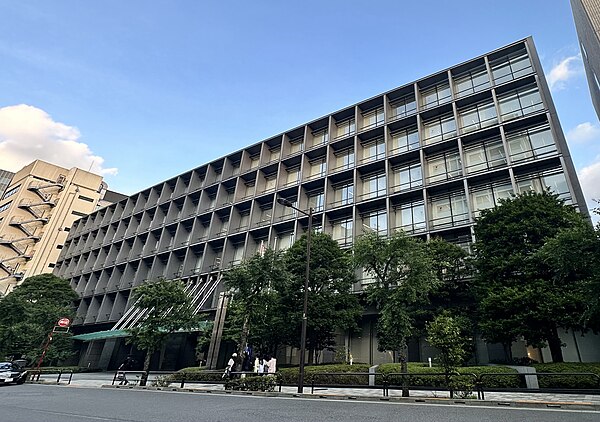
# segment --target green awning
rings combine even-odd
[[[100,340],[114,338],[126,337],[130,335],[126,330],[105,330],[107,331],[102,331],[90,333],[76,335],[72,337],[74,340],[78,340],[86,342],[96,340]]]

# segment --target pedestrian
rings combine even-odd
[[[230,377],[232,372],[235,370],[236,359],[237,357],[237,353],[233,353],[230,358],[225,369],[225,371],[222,376],[222,378]]]
[[[277,361],[275,357],[273,355],[268,362],[268,373],[271,374],[275,374],[276,370],[276,363]]]
[[[128,356],[123,363],[119,366],[117,376],[117,380],[120,380],[119,385],[126,385],[129,383],[126,376],[126,371],[127,371],[132,369],[133,359],[129,356]]]

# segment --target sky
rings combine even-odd
[[[0,169],[15,171],[37,158],[70,168],[75,166],[102,174],[112,190],[130,195],[203,164],[317,118],[526,37],[533,36],[589,207],[600,197],[600,125],[591,103],[569,0],[437,1],[287,1],[105,0],[100,2],[0,0]]]

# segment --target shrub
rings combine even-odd
[[[336,384],[343,385],[368,385],[368,377],[364,375],[350,375],[346,376],[326,375],[316,375],[316,373],[327,372],[343,373],[360,372],[366,373],[369,369],[369,365],[365,364],[356,364],[352,365],[344,364],[327,365],[305,366],[305,376],[304,380],[305,384],[310,384],[314,380],[316,384],[323,384],[332,385]],[[292,368],[285,368],[278,371],[277,375],[283,384],[293,385],[298,383],[299,371],[297,366]]]
[[[276,377],[272,376],[249,376],[251,377],[239,378],[232,378],[227,380],[224,386],[225,390],[246,391],[265,391],[269,392],[274,391],[277,384]]]
[[[161,377],[161,383],[167,385],[170,383],[179,382],[183,379],[187,382],[221,382],[222,380],[223,371],[208,370],[206,367],[190,367],[188,368],[184,368],[172,374]]]
[[[597,378],[593,376],[577,376],[573,375],[555,376],[544,376],[538,376],[539,388],[579,388],[590,389],[599,388],[600,386]],[[556,363],[534,364],[536,371],[540,373],[582,372],[590,372],[600,376],[600,363]]]

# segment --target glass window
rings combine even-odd
[[[566,203],[571,203],[572,199],[564,173],[553,170],[549,170],[544,172],[519,176],[517,179],[517,189],[518,193],[529,191],[541,192],[549,188],[554,193],[558,194],[561,199],[565,200]]]
[[[250,164],[250,168],[253,169],[257,167],[258,168],[260,155],[258,153],[257,155],[251,156],[250,159],[251,160]]]
[[[356,119],[352,118],[341,122],[336,123],[337,129],[336,138],[342,137],[349,136],[355,133],[356,129],[355,120]]]
[[[310,178],[315,178],[320,176],[324,176],[326,171],[326,162],[325,158],[321,158],[310,162],[309,177]]]
[[[363,119],[363,123],[361,129],[364,129],[377,126],[384,122],[384,111],[383,106],[374,110],[368,111],[362,114]]]
[[[335,170],[346,169],[354,167],[354,149],[350,148],[345,150],[335,152],[336,161],[336,165]]]
[[[468,173],[474,173],[479,171],[488,170],[497,167],[502,166],[506,164],[504,149],[501,140],[491,140],[476,145],[465,147],[464,151],[465,155],[466,164],[465,168]]]
[[[353,183],[347,183],[342,185],[334,187],[334,205],[345,205],[353,203],[354,193],[354,188]]]
[[[367,176],[363,178],[363,192],[362,199],[378,197],[386,194],[386,178],[385,174],[379,174],[375,175]]]
[[[362,145],[363,149],[363,154],[361,162],[366,162],[373,161],[385,158],[385,142],[383,138],[380,138],[375,140],[371,141]]]
[[[296,168],[288,168],[287,170],[286,185],[291,184],[297,183],[299,181],[300,175],[300,171],[299,167],[294,167]]]
[[[555,153],[556,147],[550,129],[547,126],[539,128],[533,128],[507,135],[507,141],[511,158],[514,162],[536,158]]]
[[[493,208],[499,204],[499,200],[509,198],[513,193],[512,185],[509,181],[503,182],[489,183],[485,185],[472,188],[471,193],[474,214],[476,217],[480,215],[481,210]]]
[[[392,148],[391,153],[398,153],[405,152],[419,148],[419,141],[418,132],[416,128],[407,129],[392,133],[391,136]]]
[[[426,229],[424,204],[421,202],[410,202],[412,203],[403,204],[395,208],[395,229],[400,229],[407,233],[411,233],[423,231]]]
[[[374,232],[382,236],[387,236],[387,214],[385,210],[378,210],[363,215],[362,219],[363,229],[363,233]]]
[[[437,142],[443,141],[456,136],[456,123],[452,115],[445,115],[430,120],[423,123],[424,133],[424,143],[428,145]]]
[[[304,145],[302,137],[291,140],[290,141],[290,153],[295,153],[299,152],[303,150],[303,145]]]
[[[506,121],[524,116],[544,109],[544,106],[541,97],[537,88],[533,87],[510,92],[499,98],[499,104],[502,117],[504,121]]]
[[[533,70],[529,59],[525,51],[518,51],[495,60],[491,64],[493,77],[496,84],[499,84],[513,80],[525,75],[532,73]]]
[[[312,133],[313,135],[313,146],[320,145],[328,142],[328,129],[326,128]]]
[[[488,127],[497,123],[497,117],[495,107],[493,103],[489,103],[485,104],[480,104],[466,109],[460,110],[460,121],[463,134],[464,133]]]
[[[468,221],[468,207],[466,197],[463,192],[450,193],[431,198],[430,200],[431,220],[431,226],[435,228],[442,226],[455,225],[464,223]]]
[[[265,191],[272,190],[270,189],[275,189],[276,183],[276,174],[274,174],[265,177]]]
[[[397,100],[393,101],[391,104],[392,115],[391,120],[395,120],[415,113],[416,111],[416,102],[413,96],[407,96]]]
[[[420,163],[414,163],[394,170],[394,190],[397,191],[412,189],[416,187],[422,186],[423,182],[422,177],[422,171]]]
[[[314,212],[318,212],[323,211],[324,205],[324,195],[323,191],[318,193],[313,193],[309,194],[308,203],[309,203],[309,207],[313,208]]]
[[[454,77],[455,93],[457,97],[462,97],[485,89],[490,86],[489,78],[485,66]]]
[[[427,179],[428,183],[431,183],[443,180],[447,180],[462,175],[461,161],[458,151],[447,152],[440,155],[427,158]]]
[[[269,162],[277,161],[280,157],[280,148],[277,148],[269,150],[270,158],[269,157]]]
[[[421,92],[421,100],[423,109],[427,109],[449,102],[451,99],[451,94],[449,84],[448,82],[445,82],[426,89]]]
[[[332,224],[332,238],[337,241],[341,245],[347,245],[352,244],[353,236],[353,222],[352,218],[348,218],[343,220],[335,221]]]
[[[5,204],[0,206],[0,213],[8,209],[11,205],[12,201],[9,202]]]

